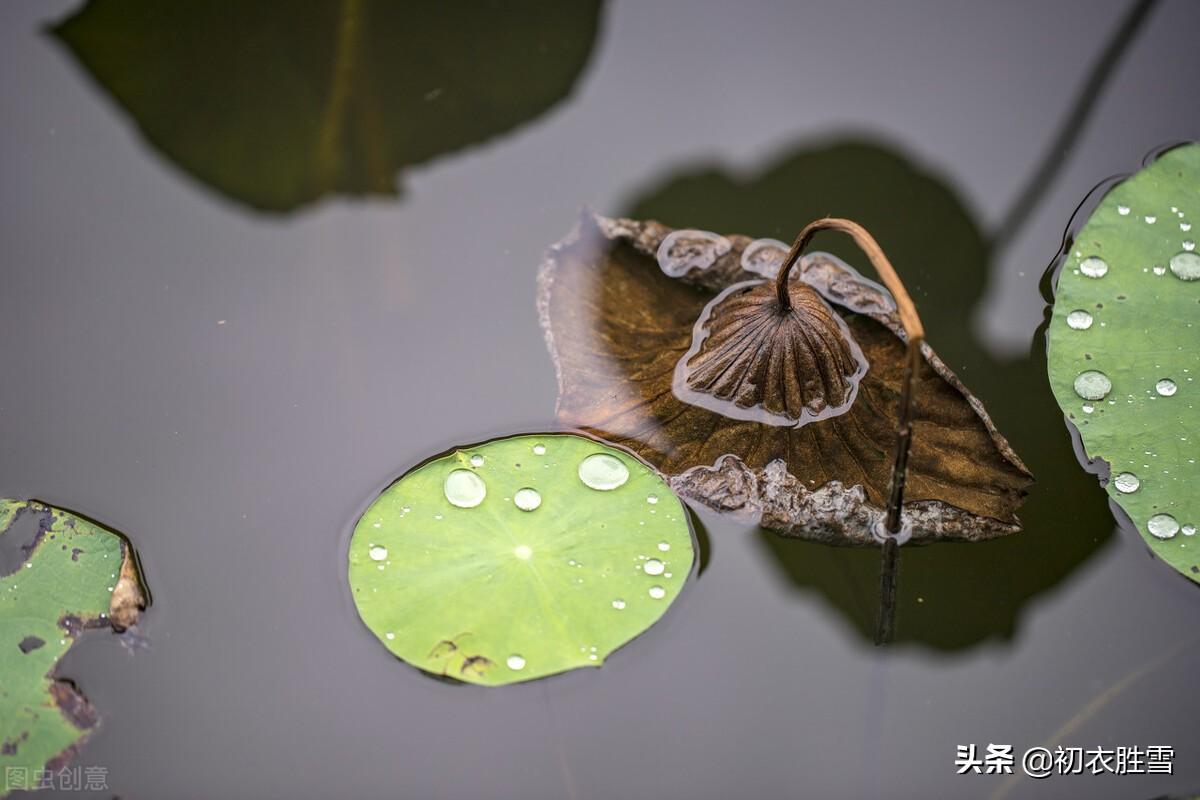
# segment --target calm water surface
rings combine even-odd
[[[1137,31],[1118,32],[1129,8],[1112,2],[974,4],[613,3],[603,8],[590,54],[569,95],[514,130],[402,171],[400,196],[360,200],[331,197],[289,213],[255,211],[201,180],[143,137],[137,123],[49,28],[78,10],[72,3],[6,2],[0,10],[0,193],[0,340],[8,369],[0,387],[0,494],[38,497],[86,513],[128,533],[139,548],[156,602],[144,621],[149,648],[131,654],[109,635],[85,636],[62,664],[104,715],[80,762],[108,767],[110,788],[122,798],[512,797],[523,798],[992,797],[1007,787],[999,776],[955,776],[955,745],[1174,745],[1175,775],[1028,780],[1006,788],[1013,797],[1139,798],[1200,791],[1198,590],[1151,557],[1135,533],[1117,528],[1098,482],[1080,469],[1044,375],[1040,281],[1076,205],[1104,177],[1134,170],[1151,148],[1199,133],[1200,5],[1163,2]],[[703,511],[698,517],[712,548],[707,566],[657,627],[596,669],[497,690],[437,683],[390,657],[358,620],[344,579],[347,538],[358,513],[394,477],[439,450],[505,433],[553,428],[555,384],[534,308],[535,271],[544,248],[566,233],[582,205],[686,226],[785,238],[824,212],[856,217],[876,233],[912,286],[934,345],[982,400],[1039,480],[1022,512],[1024,533],[992,544],[930,547],[903,555],[897,644],[881,651],[870,644],[878,556],[792,542]],[[1088,703],[1147,664],[1144,675],[1080,718]],[[434,103],[448,68],[430,64],[427,82]],[[1060,138],[1090,76],[1099,86]],[[1024,191],[1030,214],[1013,212]]]

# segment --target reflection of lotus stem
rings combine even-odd
[[[797,236],[777,276],[776,288],[779,305],[785,313],[792,309],[788,286],[788,276],[815,234],[823,230],[834,230],[849,234],[864,252],[895,299],[899,318],[905,332],[907,345],[904,378],[899,405],[896,432],[896,443],[888,494],[884,532],[880,611],[875,644],[887,643],[893,635],[898,550],[904,489],[912,434],[911,414],[915,376],[920,363],[924,330],[914,305],[901,280],[876,241],[863,227],[849,220],[837,218],[824,218],[808,224]]]

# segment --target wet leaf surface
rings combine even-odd
[[[870,366],[859,386],[857,398],[846,413],[793,429],[733,418],[679,400],[672,388],[673,371],[692,343],[693,326],[717,291],[757,276],[742,269],[741,256],[750,238],[730,235],[731,248],[708,268],[670,278],[654,256],[670,229],[658,224],[585,216],[571,235],[549,252],[539,278],[539,304],[547,340],[559,376],[559,420],[630,448],[668,475],[677,492],[719,510],[743,512],[784,533],[839,544],[873,544],[871,525],[882,515],[890,473],[904,352],[899,325],[890,312],[850,313],[885,306],[874,283],[856,280],[855,272],[830,256],[815,255],[803,264],[804,275],[828,298],[839,298],[846,325]],[[912,521],[915,541],[987,539],[1019,529],[1015,513],[1031,478],[975,400],[927,347],[915,394],[916,411],[905,514]]]
[[[74,514],[32,501],[0,500],[0,538],[11,534],[18,524],[33,524],[33,534],[22,546],[26,558],[9,573],[0,576],[0,767],[5,768],[0,794],[19,788],[22,775],[30,777],[43,768],[56,769],[69,761],[98,720],[95,711],[73,682],[56,674],[56,665],[82,631],[92,628],[124,629],[136,623],[146,602],[129,546],[120,536]]]
[[[1111,499],[1123,509],[1153,552],[1185,576],[1200,583],[1200,541],[1194,535],[1200,520],[1200,466],[1196,450],[1200,435],[1200,383],[1200,254],[1196,253],[1194,222],[1200,221],[1200,144],[1171,149],[1139,173],[1110,189],[1076,237],[1059,271],[1052,317],[1047,331],[1048,372],[1055,397],[1070,422],[1077,428],[1088,456],[1108,466],[1105,487]]]
[[[392,654],[428,672],[471,683],[499,685],[534,679],[575,668],[600,666],[611,653],[655,623],[677,596],[693,566],[693,545],[685,508],[657,474],[629,454],[576,435],[537,435],[495,440],[429,461],[392,484],[363,514],[351,539],[348,577],[361,618]]]
[[[279,1],[241,4],[235,9],[197,0],[169,3],[94,0],[53,30],[83,66],[130,116],[148,141],[181,169],[222,195],[259,210],[290,211],[328,194],[397,195],[398,171],[500,134],[545,112],[569,93],[589,57],[597,29],[599,1],[570,5],[532,0],[514,3],[446,2],[413,6],[366,0],[324,0],[298,7]]]

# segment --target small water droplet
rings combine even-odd
[[[1083,399],[1096,401],[1101,400],[1111,391],[1112,387],[1111,381],[1104,373],[1093,370],[1088,370],[1079,374],[1074,382],[1074,390]]]
[[[647,496],[647,503],[652,504],[657,504],[659,498],[655,494],[651,494]]]
[[[532,511],[536,509],[541,505],[542,499],[540,494],[537,490],[527,487],[518,490],[514,495],[513,500],[514,504],[520,509],[524,511]]]
[[[1084,403],[1081,407],[1082,411],[1087,414],[1090,414],[1094,412],[1094,406],[1089,403]]]
[[[386,547],[379,545],[372,545],[369,550],[369,557],[375,561],[382,561],[386,559],[388,555],[388,551]]]
[[[1192,224],[1187,222],[1182,222],[1178,224],[1182,232],[1187,232],[1191,230]]]
[[[643,570],[646,574],[654,576],[661,575],[665,569],[665,564],[661,561],[657,559],[648,559],[642,566]]]
[[[1167,271],[1165,266],[1159,265],[1155,265],[1153,268],[1153,273],[1158,276],[1164,275]]]
[[[663,552],[666,552],[670,550],[670,543],[663,541],[658,544],[658,549]]]
[[[1156,382],[1155,389],[1158,395],[1166,397],[1173,396],[1176,392],[1178,387],[1174,381],[1168,378],[1163,378]]]
[[[656,585],[649,588],[648,593],[652,599],[663,599],[666,594],[666,590],[661,586]]]
[[[1070,312],[1067,316],[1066,321],[1069,327],[1076,330],[1084,330],[1090,328],[1093,323],[1093,318],[1091,314],[1085,310],[1078,309]]]
[[[1156,514],[1149,519],[1147,523],[1147,529],[1150,534],[1160,539],[1169,539],[1175,536],[1180,528],[1179,524],[1175,518],[1168,514]]]
[[[522,544],[514,548],[514,554],[518,559],[527,560],[532,556],[532,550],[529,546]]]
[[[664,238],[656,253],[657,262],[664,273],[671,277],[680,277],[693,270],[705,270],[712,266],[717,259],[730,251],[732,245],[727,238],[711,232],[691,229],[676,230]]]
[[[444,493],[447,499],[451,504],[461,508],[472,508],[478,506],[484,499],[486,495],[486,486],[482,478],[474,472],[464,469],[457,469],[450,472],[444,483]]]
[[[581,481],[590,488],[602,491],[610,491],[623,485],[629,478],[629,470],[622,461],[614,456],[604,453],[597,453],[586,457],[579,465],[578,474]]]
[[[481,455],[476,454],[471,456],[469,460],[471,465],[475,467],[481,467],[485,462],[485,458]]]
[[[1107,263],[1102,259],[1095,256],[1083,259],[1080,263],[1079,270],[1086,276],[1090,278],[1101,278],[1106,274],[1109,268]]]
[[[387,632],[385,635],[388,640],[394,640],[395,636],[394,632]]]
[[[1181,531],[1185,536],[1194,536],[1196,532],[1196,526],[1192,524],[1187,524],[1182,526]]]
[[[1145,222],[1149,224],[1153,224],[1157,221],[1157,217],[1153,215],[1146,215],[1144,218]]]
[[[509,669],[516,671],[522,670],[526,664],[526,660],[521,655],[513,654],[506,659],[506,664]]]
[[[1182,242],[1182,246],[1185,251],[1194,251],[1196,246],[1194,240],[1186,240]]]
[[[1129,472],[1123,472],[1118,474],[1114,478],[1114,484],[1116,489],[1123,493],[1131,493],[1137,491],[1140,487],[1140,480],[1136,474]]]
[[[612,606],[614,609],[621,610],[626,607],[626,602],[622,599],[614,599],[612,602]]]
[[[546,447],[542,444],[535,444],[532,449],[533,453],[536,455],[544,455],[546,452]]]
[[[1129,206],[1125,205],[1117,205],[1117,211],[1119,215],[1125,216],[1129,214],[1130,210]]]
[[[1169,264],[1171,272],[1181,280],[1192,281],[1200,279],[1200,254],[1190,251],[1185,251],[1177,254],[1171,258]]]

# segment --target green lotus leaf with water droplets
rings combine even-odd
[[[1111,498],[1123,508],[1154,553],[1189,578],[1200,583],[1200,539],[1194,535],[1200,520],[1200,256],[1196,253],[1194,224],[1200,221],[1200,145],[1192,144],[1169,150],[1142,171],[1111,189],[1077,236],[1059,273],[1052,316],[1047,333],[1049,378],[1057,401],[1079,432],[1089,458],[1106,461],[1111,471],[1106,487]]]
[[[7,566],[13,571],[0,575],[0,797],[15,789],[34,788],[38,770],[57,770],[69,761],[98,718],[75,684],[56,675],[57,664],[83,629],[98,627],[124,628],[136,622],[145,601],[129,547],[120,536],[74,514],[35,502],[0,499],[0,539],[13,535],[19,521],[35,526],[29,542],[0,541],[6,555],[0,562],[0,574]]]
[[[655,472],[629,454],[574,434],[509,437],[456,451],[423,464],[396,481],[371,504],[356,525],[349,550],[349,580],[361,619],[393,654],[425,671],[476,684],[500,685],[542,677],[574,668],[600,666],[607,656],[654,624],[678,595],[693,565],[692,535],[684,506]]]

